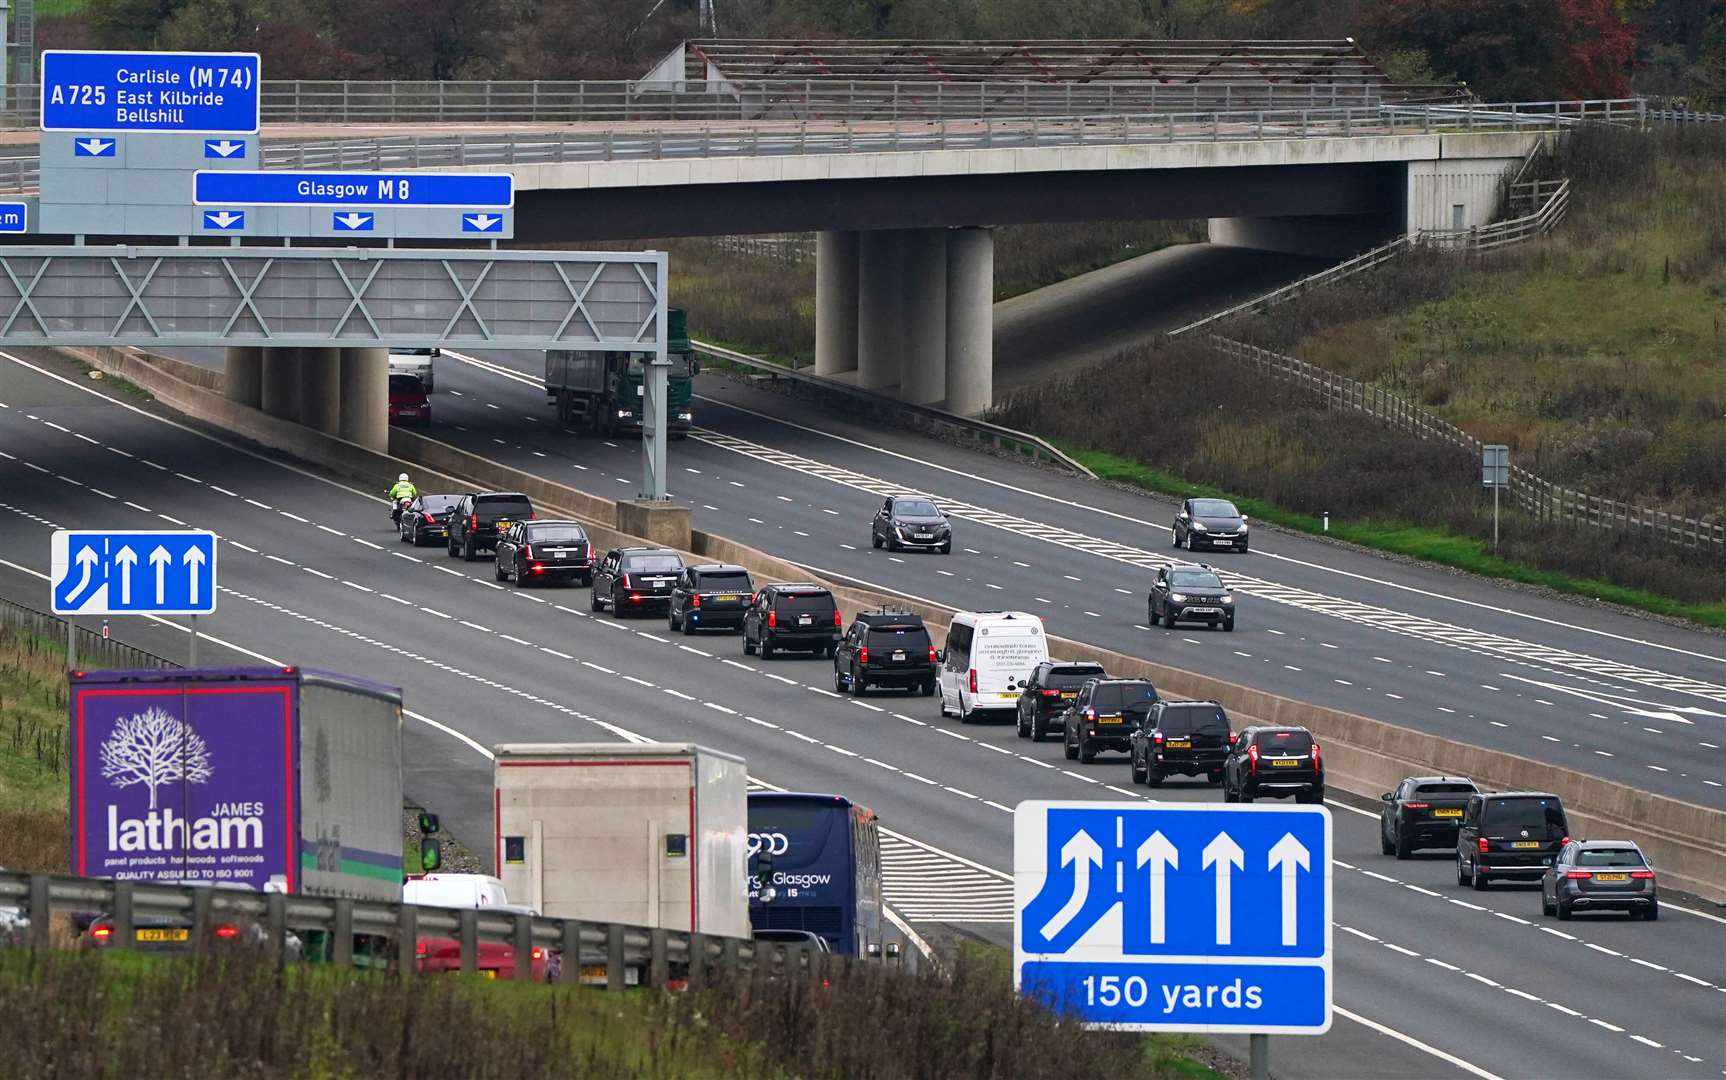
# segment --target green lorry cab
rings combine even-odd
[[[643,374],[650,353],[589,350],[550,350],[546,351],[545,388],[548,400],[556,406],[559,426],[614,436],[641,432],[644,407]],[[693,378],[699,367],[688,338],[685,311],[668,308],[668,357],[672,364],[668,379],[667,410],[667,434],[674,439],[685,439],[693,423]]]

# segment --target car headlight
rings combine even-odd
[[[688,412],[683,412],[678,414],[678,419],[682,421],[687,421],[691,420],[692,414]]]
[[[1172,593],[1170,597],[1170,600],[1175,603],[1184,603],[1187,598],[1184,594]]]
[[[1193,521],[1191,524],[1191,528],[1195,531],[1208,531],[1207,526],[1201,522]]]
[[[1234,599],[1231,593],[1226,593],[1221,596],[1220,601],[1223,604],[1233,604]]]
[[[1238,531],[1243,533],[1249,531],[1250,526],[1244,520],[1238,527]]]

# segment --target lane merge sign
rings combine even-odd
[[[120,532],[56,530],[51,537],[51,577],[52,611],[57,614],[84,615],[132,614],[185,615],[213,614],[217,607],[217,548],[215,534],[203,530]]]
[[[1202,1033],[1323,1034],[1330,1026],[1332,1009],[1331,816],[1323,805],[1286,806],[1026,801],[1015,808],[1015,986],[1058,1012],[1094,1028]]]
[[[41,130],[87,134],[133,132],[226,135],[258,133],[261,122],[261,68],[258,53],[111,52],[67,50],[43,50],[41,72]]]
[[[505,174],[370,173],[200,170],[195,173],[193,201],[195,205],[406,207],[483,209],[507,209],[513,207],[513,175]]]

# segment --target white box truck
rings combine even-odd
[[[513,901],[531,906],[547,917],[578,918],[742,938],[749,938],[746,763],[740,758],[694,744],[510,744],[495,746],[495,872]]]

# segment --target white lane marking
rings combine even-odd
[[[347,536],[344,532],[319,523],[316,527],[320,530],[332,535],[340,537]]]
[[[1400,954],[1411,957],[1418,957],[1421,955],[1414,950],[1408,949],[1390,942],[1381,942],[1385,947]]]
[[[124,505],[139,511],[147,513],[153,513],[148,508],[127,500]]]
[[[694,697],[672,688],[663,688],[662,692],[686,701],[695,701]]]
[[[1378,942],[1380,939],[1368,933],[1349,926],[1339,924],[1338,928],[1358,938],[1371,942]]]
[[[350,537],[354,542],[373,549],[381,551],[385,549],[382,546],[366,539],[358,537]]]
[[[1624,1028],[1598,1018],[1588,1018],[1588,1022],[1603,1028],[1614,1033],[1620,1034],[1624,1032]]]
[[[1334,1013],[1431,1056],[1466,1072],[1482,1080],[1504,1080],[1500,1076],[1455,1055],[1430,1045],[1403,1032],[1372,1020],[1338,1005],[1332,1005]]]
[[[614,675],[618,674],[616,670],[585,660],[579,662],[584,666],[600,672],[604,674]]]
[[[369,593],[375,593],[374,589],[343,578],[342,584],[358,591]]]
[[[625,680],[647,688],[655,688],[655,684],[644,679],[631,675],[626,675],[622,676]]]
[[[644,631],[635,631],[640,637],[660,643],[669,643],[669,639],[664,638]]]
[[[1664,1049],[1663,1044],[1641,1035],[1634,1034],[1629,1037],[1635,1041],[1656,1049]]]
[[[1463,969],[1447,962],[1430,957],[1425,957],[1424,962],[1452,972],[1459,972]]]
[[[305,572],[327,580],[334,580],[334,576],[311,567],[303,566],[300,568]]]
[[[308,519],[285,510],[277,511],[280,515],[301,523],[309,523]]]
[[[467,620],[457,620],[460,624],[485,633],[490,633],[493,631],[490,628]]]
[[[504,640],[523,646],[532,646],[532,642],[507,634],[499,632],[499,637]]]
[[[728,707],[713,702],[703,701],[703,706],[726,715],[738,715],[737,711]]]
[[[258,549],[253,548],[238,541],[230,540],[227,541],[230,545],[253,554],[258,553]]]
[[[173,524],[185,527],[187,523],[179,519],[167,514],[158,512],[157,516]]]

